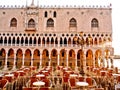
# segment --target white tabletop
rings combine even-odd
[[[69,73],[73,71],[68,70],[64,71],[67,72]]]
[[[90,85],[86,82],[76,82],[76,85],[81,86],[87,86]]]
[[[112,75],[115,76],[119,76],[120,74],[113,73]]]
[[[49,72],[47,70],[43,70],[42,72]]]
[[[33,85],[38,86],[46,85],[45,84],[45,82],[39,81],[35,82],[34,81]]]
[[[15,75],[13,74],[8,74],[4,76],[12,77]]]
[[[44,77],[46,75],[42,74],[37,74],[36,77]]]
[[[70,74],[70,77],[77,77],[79,75],[75,74]]]

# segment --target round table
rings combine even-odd
[[[79,75],[75,74],[70,74],[70,77],[77,77]]]
[[[36,77],[44,77],[46,75],[42,74],[37,74]]]
[[[80,87],[80,89],[85,90],[85,86],[86,88],[89,84],[86,82],[76,82],[76,85]]]
[[[38,90],[39,90],[40,87],[46,84],[44,83],[46,82],[39,81],[37,81],[33,83],[33,85],[38,87]]]
[[[15,75],[13,74],[8,74],[4,76],[10,77],[13,77]]]

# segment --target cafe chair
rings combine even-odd
[[[23,87],[23,90],[33,90],[32,87]]]
[[[96,84],[97,85],[94,79],[90,77],[86,77],[85,80],[89,85],[88,86],[89,89],[95,88]]]
[[[95,88],[95,90],[104,90],[104,88]]]
[[[51,87],[51,83],[50,79],[46,78],[41,80],[46,83],[45,84],[44,86],[47,87]]]
[[[4,89],[6,86],[8,82],[6,79],[2,79],[1,81],[0,79],[0,88],[3,90],[4,90]]]
[[[35,77],[31,77],[29,81],[28,80],[28,85],[31,87],[35,86],[32,84],[37,81],[39,80]]]
[[[70,90],[77,90],[78,88],[76,85],[76,79],[74,78],[70,78],[69,80],[69,84]]]
[[[63,76],[63,90],[67,90],[69,86],[68,84],[69,78],[70,77],[64,76]]]
[[[21,90],[38,90],[38,87],[23,87],[23,89]]]
[[[78,81],[83,82],[84,81],[84,77],[83,76],[79,76],[81,77],[78,77]]]
[[[50,90],[50,88],[48,87],[40,87],[39,90]]]

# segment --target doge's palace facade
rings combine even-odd
[[[112,57],[114,53],[114,50],[112,46],[112,21],[111,14],[112,9],[110,5],[106,6],[87,6],[89,7],[81,6],[47,6],[49,7],[41,6],[35,6],[33,1],[32,4],[28,6],[19,7],[15,6],[14,7],[4,6],[0,6],[0,64],[1,68],[5,69],[15,69],[27,66],[35,66],[38,68],[46,66],[66,66],[75,69],[83,67],[84,68],[88,66],[97,67],[103,67],[101,66],[109,67],[113,67],[113,64]]]

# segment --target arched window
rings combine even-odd
[[[45,11],[44,16],[45,17],[47,17],[47,11]]]
[[[54,27],[54,20],[50,18],[50,19],[47,20],[47,27]]]
[[[91,25],[92,28],[97,27],[95,28],[99,27],[99,25],[98,20],[94,18],[93,20],[92,18]]]
[[[30,19],[28,23],[28,28],[35,28],[35,21],[32,19]]]
[[[70,18],[69,26],[72,27],[76,27],[77,25],[77,23],[75,19],[73,17],[71,20]]]
[[[57,15],[56,11],[54,11],[53,16],[54,17],[58,16]]]
[[[16,18],[12,18],[10,23],[10,27],[17,27],[17,22]]]

